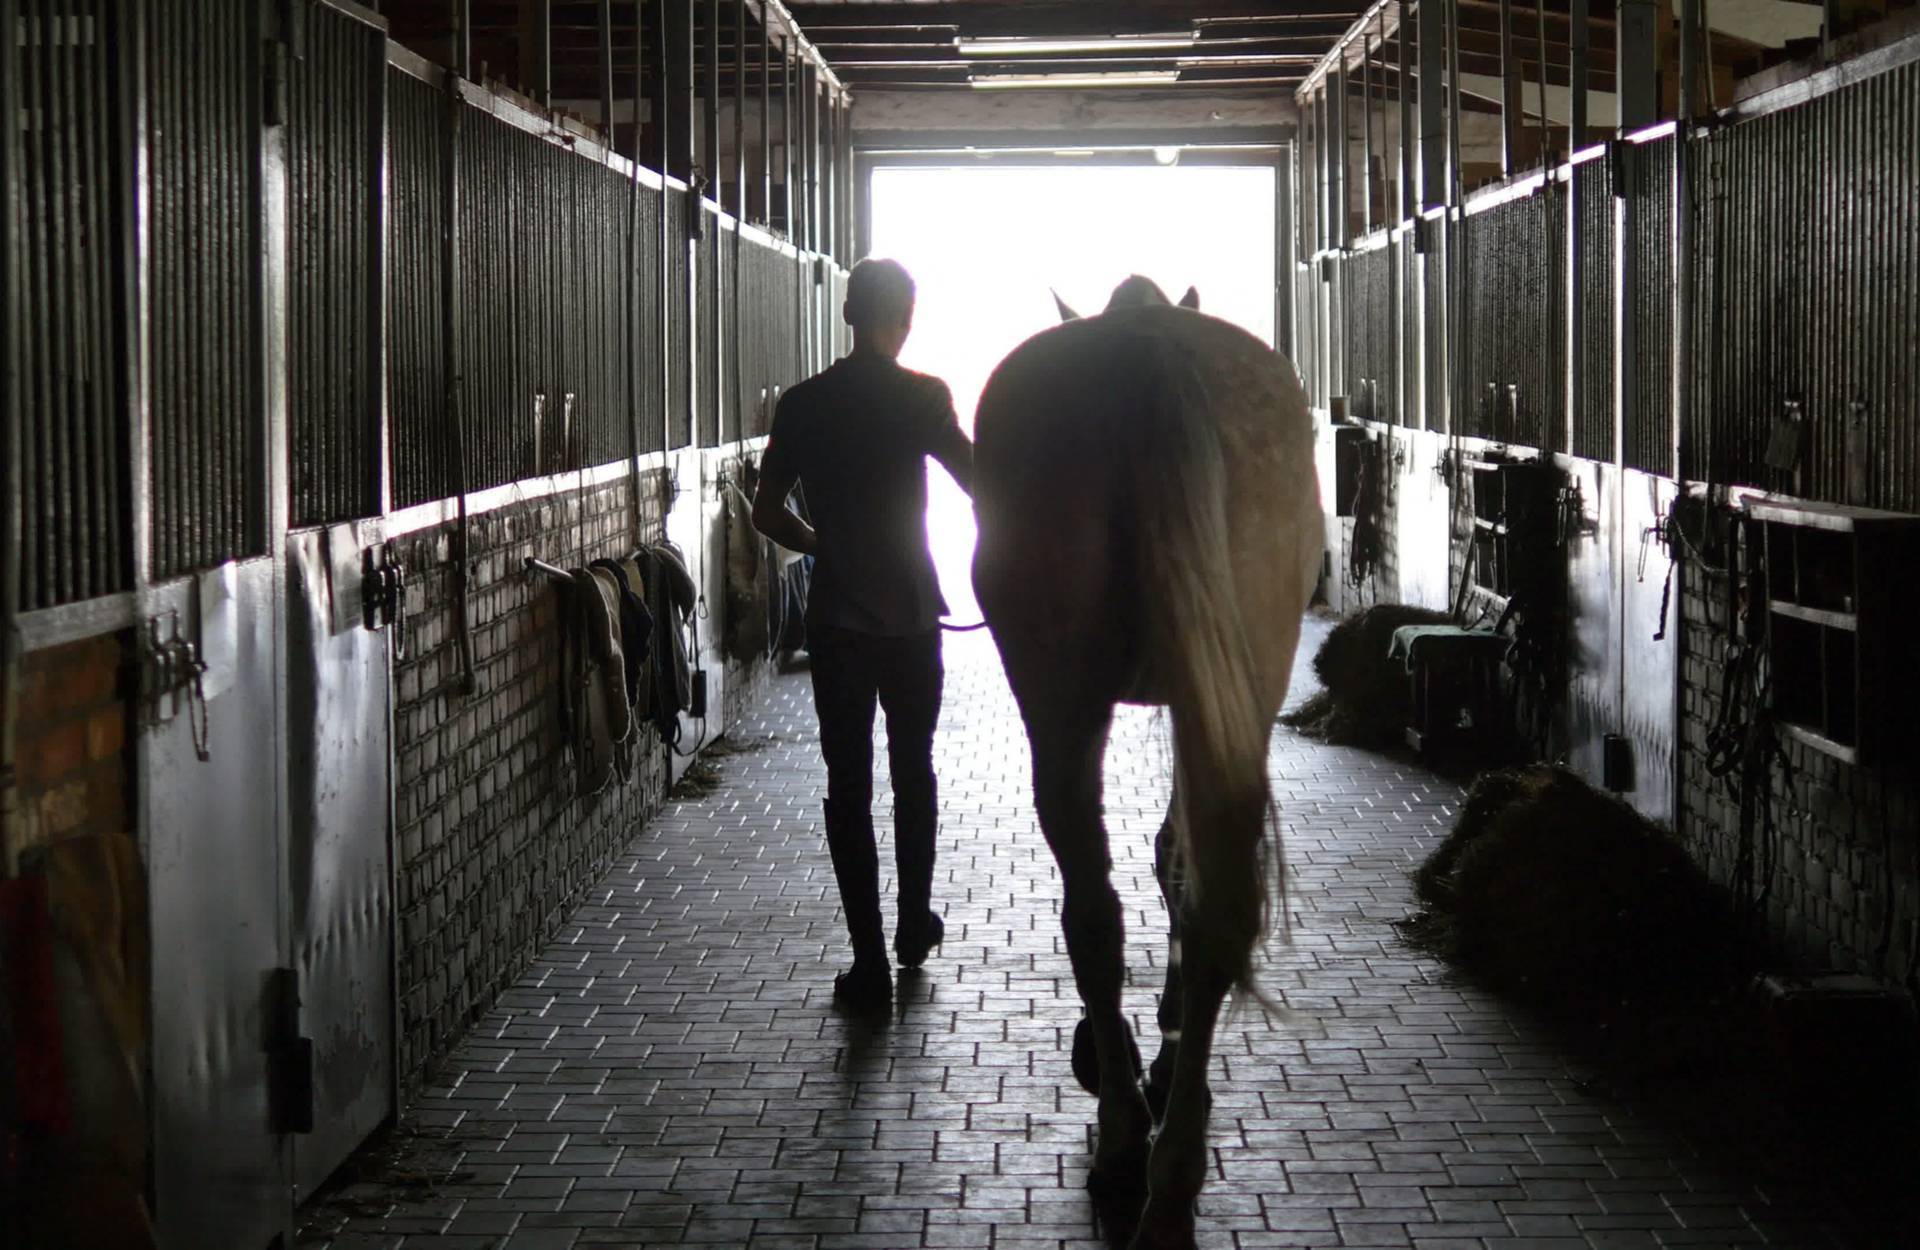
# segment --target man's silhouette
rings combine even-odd
[[[930,903],[937,819],[932,744],[942,693],[940,616],[946,611],[926,541],[926,456],[939,460],[965,489],[971,484],[972,452],[943,381],[902,368],[896,359],[911,330],[915,293],[912,277],[895,261],[868,259],[851,270],[843,314],[854,334],[850,355],[786,393],[776,411],[753,505],[754,526],[776,543],[816,557],[805,620],[822,751],[827,768],[826,833],[853,946],[853,966],[835,978],[836,999],[866,1009],[889,1003],[892,989],[878,889],[877,853],[872,818],[872,730],[876,703],[884,710],[895,805],[895,843],[899,908],[893,949],[903,967],[918,966],[943,937],[944,924]],[[811,525],[786,506],[795,483],[802,487]]]

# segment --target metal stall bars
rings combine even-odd
[[[1697,334],[1683,472],[1687,477],[1778,490],[1821,501],[1920,513],[1920,358],[1911,341],[1920,308],[1920,40],[1909,41],[1735,106],[1731,124],[1699,139],[1691,168],[1710,188],[1693,199],[1701,218],[1692,230]]]
[[[1564,439],[1556,430],[1561,380],[1555,369],[1563,314],[1553,293],[1563,289],[1564,235],[1550,226],[1565,198],[1554,193],[1555,184],[1536,177],[1468,203],[1461,228],[1465,280],[1463,290],[1470,334],[1464,346],[1464,390],[1468,406],[1459,432],[1496,441],[1556,451]]]
[[[321,4],[306,7],[298,55],[291,58],[287,82],[288,276],[288,434],[292,525],[303,526],[371,516],[385,510],[382,289],[386,76],[385,31]]]
[[[76,5],[55,0],[22,0],[0,9],[6,34],[0,102],[0,159],[6,178],[4,266],[7,282],[5,353],[9,440],[3,453],[9,476],[5,546],[7,588],[25,610],[92,599],[130,588],[132,575],[127,506],[129,487],[127,298],[131,147],[123,105],[133,82],[133,20],[123,3]]]
[[[1633,136],[1621,150],[1626,162],[1621,190],[1623,212],[1619,244],[1622,289],[1632,308],[1619,347],[1623,370],[1622,451],[1624,466],[1664,476],[1676,474],[1673,404],[1675,156],[1678,139],[1671,122]]]
[[[260,228],[254,207],[259,201],[259,61],[255,54],[233,51],[259,42],[252,13],[218,0],[183,0],[148,13],[146,35],[148,202],[147,206],[151,480],[151,568],[159,580],[263,551],[264,448],[252,421],[261,408],[258,345]]]
[[[1571,425],[1568,450],[1575,456],[1608,463],[1614,458],[1616,414],[1614,375],[1616,326],[1614,162],[1607,158],[1607,148],[1593,148],[1575,159],[1569,174],[1572,189],[1569,332]]]
[[[443,173],[449,145],[446,92],[397,65],[388,71],[390,162],[388,212],[389,241],[388,302],[390,328],[387,378],[394,506],[405,507],[454,496],[459,487],[450,450],[446,346],[451,333],[442,288],[449,239]]]

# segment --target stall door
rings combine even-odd
[[[295,1197],[306,1198],[394,1109],[393,893],[390,848],[388,637],[398,577],[381,548],[385,494],[382,254],[386,76],[385,31],[366,11],[307,0],[296,6],[302,25],[288,66],[285,121],[287,474],[290,529],[287,539],[288,906],[298,1043],[311,1067],[289,1123]]]

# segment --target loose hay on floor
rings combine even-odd
[[[1414,875],[1415,893],[1426,909],[1401,926],[1406,940],[1494,984],[1540,999],[1651,994],[1686,985],[1722,981],[1731,969],[1731,927],[1724,895],[1694,865],[1674,836],[1561,766],[1534,765],[1484,775],[1473,784],[1453,830]]]
[[[1410,714],[1409,680],[1404,664],[1387,655],[1394,631],[1405,626],[1448,623],[1447,613],[1405,605],[1378,605],[1347,617],[1333,628],[1313,659],[1313,668],[1324,689],[1282,719],[1284,723],[1312,737],[1336,744],[1378,748],[1402,745]]]

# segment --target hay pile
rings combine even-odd
[[[1450,619],[1446,613],[1405,605],[1379,605],[1346,617],[1331,631],[1313,659],[1313,668],[1324,689],[1282,720],[1286,724],[1310,736],[1335,744],[1379,748],[1403,745],[1410,712],[1408,677],[1403,663],[1387,656],[1393,633],[1402,626],[1446,624]]]
[[[1414,875],[1415,893],[1427,909],[1400,926],[1406,940],[1496,985],[1534,998],[1639,997],[1723,979],[1731,967],[1733,929],[1724,895],[1709,882],[1671,835],[1561,766],[1535,765],[1485,774],[1473,785],[1452,833]]]

